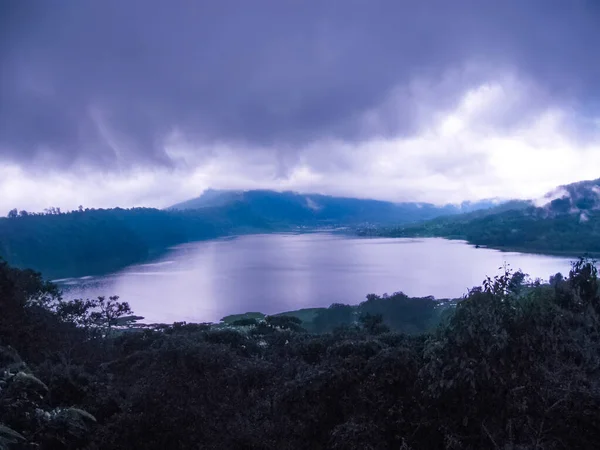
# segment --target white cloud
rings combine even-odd
[[[175,162],[176,168],[136,169],[104,174],[81,167],[67,172],[29,172],[10,164],[0,165],[0,211],[13,208],[37,210],[52,206],[70,209],[80,205],[97,207],[164,206],[199,195],[207,187],[241,189],[274,188],[401,201],[426,201],[440,203],[496,197],[511,198],[537,198],[558,185],[600,176],[600,131],[585,141],[572,135],[569,111],[554,107],[535,111],[520,122],[512,120],[533,93],[539,95],[534,86],[513,76],[505,76],[466,90],[458,102],[441,110],[435,110],[435,86],[425,94],[422,84],[410,95],[423,95],[417,133],[410,136],[391,138],[378,137],[355,143],[329,139],[318,141],[290,152],[275,148],[244,149],[239,145],[196,146],[177,133],[170,138],[167,153]],[[380,109],[365,115],[365,126],[376,128],[379,121],[394,118],[394,102],[406,98],[393,93]]]

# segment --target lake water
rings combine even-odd
[[[131,266],[117,273],[104,276],[59,280],[66,298],[74,298],[119,295],[121,300],[129,302],[135,313],[145,317],[144,322],[163,322],[184,321],[193,322],[216,321],[229,314],[257,311],[269,314],[303,308],[328,306],[333,302],[359,304],[369,292],[379,294],[401,291],[410,296],[460,297],[471,287],[481,284],[485,276],[500,274],[499,268],[505,261],[514,269],[521,269],[532,277],[546,279],[557,272],[568,273],[571,260],[558,257],[507,252],[474,247],[464,242],[439,239],[415,239],[357,238],[325,233],[310,234],[284,234],[252,235],[187,244],[175,247],[154,263]]]

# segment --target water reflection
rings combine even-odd
[[[149,322],[196,321],[217,321],[224,315],[249,311],[272,313],[301,308],[329,305],[334,302],[355,304],[362,301],[366,294],[402,291],[412,296],[433,295],[438,298],[462,296],[468,288],[480,284],[486,275],[495,275],[506,260],[515,269],[521,268],[533,277],[547,278],[558,271],[566,273],[570,265],[569,259],[550,256],[500,252],[488,249],[477,249],[463,242],[438,239],[361,239],[323,233],[298,235],[289,234],[257,235],[187,244],[175,248],[155,263],[132,266],[113,275],[59,280],[67,298],[117,294]]]

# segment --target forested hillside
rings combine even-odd
[[[305,194],[293,192],[279,192],[267,190],[231,191],[207,190],[199,197],[174,205],[169,209],[185,210],[236,204],[243,205],[271,222],[298,225],[331,225],[342,226],[366,223],[377,224],[398,224],[418,222],[443,215],[457,214],[491,207],[496,204],[490,201],[473,202],[464,202],[459,205],[451,205],[437,206],[432,204],[409,202],[397,203],[366,199],[338,197],[315,194]]]
[[[422,223],[392,228],[360,231],[361,234],[395,237],[441,237],[466,240],[473,244],[503,249],[572,255],[576,256],[586,253],[600,255],[600,180],[593,180],[560,187],[548,195],[548,203],[538,207],[522,202],[510,202],[497,208],[449,217],[443,217]]]
[[[66,213],[55,212],[50,214],[36,215],[30,214],[0,219],[0,256],[17,267],[30,267],[43,272],[46,276],[53,277],[86,275],[111,271],[142,260],[173,245],[237,233],[272,230],[271,225],[262,218],[257,216],[242,205],[233,205],[220,208],[207,208],[200,211],[166,211],[149,208],[83,210]]]
[[[448,313],[439,326],[407,334],[391,331],[377,312],[395,308],[393,299],[369,299],[376,309],[323,334],[306,333],[300,320],[285,315],[230,326],[182,323],[135,329],[126,326],[130,308],[116,298],[62,302],[54,285],[43,282],[39,275],[0,264],[0,449],[173,449],[369,449],[595,448],[600,438],[600,338],[600,300],[596,267],[585,259],[575,263],[567,278],[555,274],[548,285],[524,282],[522,274],[507,272],[476,287]]]
[[[532,208],[528,210],[507,211],[503,213],[465,221],[430,222],[422,224],[387,230],[378,230],[378,235],[394,237],[441,237],[466,240],[473,244],[511,250],[576,255],[587,253],[594,254],[600,253],[600,212],[592,211],[587,214],[586,220],[581,220],[579,214],[566,214],[548,218],[544,210]]]
[[[456,206],[439,208],[432,205],[400,204],[367,200],[263,191],[251,191],[239,193],[226,191],[209,191],[200,203],[194,201],[164,210],[149,208],[81,209],[65,213],[53,207],[43,214],[34,214],[13,209],[6,218],[0,218],[0,256],[15,266],[32,268],[54,278],[72,277],[110,272],[143,260],[176,244],[242,233],[301,230],[323,227],[335,227],[354,226],[358,223],[405,223],[461,210]],[[487,204],[463,204],[464,209],[482,207]]]

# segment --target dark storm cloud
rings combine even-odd
[[[175,130],[196,142],[237,142],[248,148],[266,145],[288,150],[321,138],[352,140],[368,138],[372,134],[396,135],[413,133],[423,119],[417,112],[421,99],[409,88],[414,80],[427,80],[437,88],[428,93],[437,109],[449,108],[469,86],[493,77],[497,71],[516,71],[540,89],[507,115],[498,118],[498,126],[508,126],[540,107],[556,103],[580,107],[581,100],[597,106],[600,59],[596,57],[600,36],[600,15],[597,1],[511,0],[432,1],[368,0],[313,1],[271,0],[238,1],[147,0],[37,0],[3,0],[0,15],[0,156],[25,163],[40,157],[59,167],[80,160],[104,167],[137,163],[168,165],[172,163],[163,148],[165,138]],[[463,73],[461,67],[470,63],[479,69]],[[373,111],[374,123],[364,120],[368,111]],[[443,78],[454,70],[459,74],[448,81]],[[395,100],[386,114],[390,97]],[[428,95],[426,82],[421,94]]]

